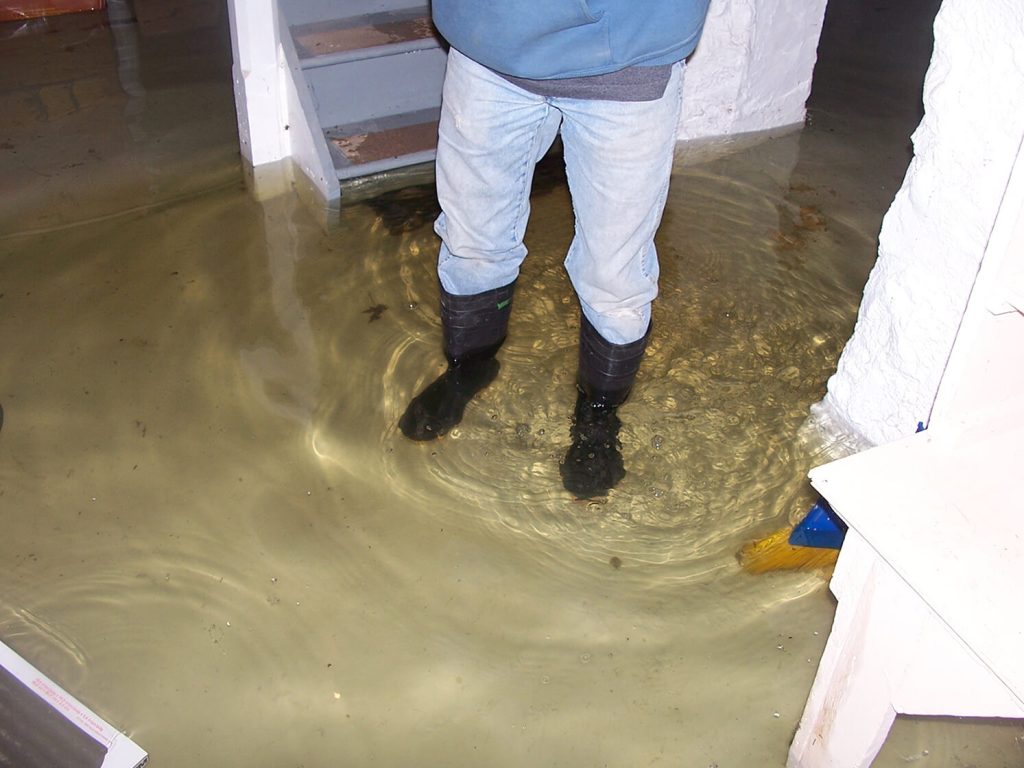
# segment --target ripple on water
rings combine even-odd
[[[0,611],[0,638],[22,656],[38,667],[45,665],[49,677],[61,681],[64,686],[79,687],[87,676],[87,671],[91,662],[87,654],[71,633],[46,616],[45,608],[35,610],[8,607]]]
[[[382,475],[394,497],[439,515],[461,514],[492,528],[530,537],[586,560],[629,557],[630,562],[655,564],[674,579],[729,566],[737,544],[770,520],[787,520],[812,500],[804,478],[810,458],[802,452],[796,434],[810,404],[819,399],[852,322],[857,287],[844,284],[843,269],[832,266],[859,235],[762,189],[705,171],[683,173],[673,189],[673,211],[658,236],[663,261],[662,296],[655,305],[654,334],[634,395],[622,411],[627,478],[608,498],[587,503],[575,501],[562,489],[557,465],[568,445],[579,316],[560,262],[561,238],[544,235],[531,243],[531,257],[524,263],[499,378],[468,407],[463,423],[434,444],[413,444],[401,438],[394,425],[409,399],[443,370],[434,297],[417,294],[417,311],[392,315],[395,329],[358,348],[366,354],[352,370],[352,350],[335,352],[334,365],[347,365],[334,407],[336,415],[381,393],[379,411],[345,416],[345,424],[317,431],[318,451],[355,476]],[[429,265],[433,250],[413,228],[402,233]],[[563,200],[535,209],[536,219],[566,217]],[[372,292],[397,301],[385,278]],[[404,290],[409,292],[407,255],[401,255]]]
[[[287,332],[287,343],[243,349],[229,374],[244,383],[242,406],[274,413],[300,426],[304,447],[328,473],[327,485],[362,482],[385,487],[394,503],[448,519],[457,516],[494,534],[526,537],[537,545],[537,557],[582,571],[617,557],[629,579],[650,565],[649,578],[675,581],[735,567],[732,555],[744,538],[763,531],[766,521],[788,519],[809,502],[804,475],[808,464],[795,435],[809,405],[820,398],[852,319],[856,297],[834,265],[857,235],[781,198],[781,194],[705,170],[682,172],[672,190],[671,212],[661,229],[662,294],[655,306],[653,337],[635,392],[622,411],[626,479],[607,499],[575,502],[561,487],[558,465],[568,445],[574,386],[578,309],[560,260],[570,234],[571,211],[564,195],[550,194],[534,210],[529,257],[522,268],[500,377],[469,406],[464,422],[436,444],[414,444],[402,439],[395,425],[409,399],[443,370],[433,261],[436,248],[424,195],[401,196],[379,210],[359,206],[345,210],[345,230],[326,236],[304,231],[308,246],[340,254],[339,258],[295,260],[289,247],[279,265],[271,248],[272,288],[264,305],[250,305],[254,323],[273,317]],[[208,366],[223,365],[210,350]]]

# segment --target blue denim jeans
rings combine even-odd
[[[455,295],[477,294],[515,281],[527,252],[523,240],[530,211],[529,195],[535,165],[561,131],[567,173],[575,216],[575,234],[564,263],[586,317],[605,339],[617,345],[642,338],[649,325],[651,303],[656,296],[659,269],[654,240],[666,200],[681,109],[683,64],[676,65],[662,99],[651,102],[623,102],[549,98],[529,93],[452,49],[445,79],[436,166],[437,189],[442,212],[434,226],[442,241],[437,265],[442,288]]]

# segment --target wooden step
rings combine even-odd
[[[399,10],[319,22],[291,27],[291,32],[299,58],[304,69],[439,47],[440,43],[425,7]]]
[[[384,117],[373,120],[328,128],[325,132],[338,177],[344,179],[367,175],[395,168],[433,160],[436,150],[439,109],[427,109],[414,112]]]

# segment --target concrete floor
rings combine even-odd
[[[224,766],[450,765],[592,765],[782,766],[835,609],[820,573],[781,573],[752,578],[735,564],[737,548],[800,515],[812,498],[803,475],[820,458],[799,433],[852,328],[861,289],[873,262],[878,227],[910,159],[908,138],[917,122],[936,0],[832,0],[807,127],[718,158],[679,165],[659,242],[664,272],[651,353],[635,396],[623,411],[627,480],[605,503],[576,504],[560,489],[556,462],[566,446],[577,319],[559,259],[571,235],[571,209],[557,162],[539,174],[522,291],[499,379],[470,411],[463,427],[437,446],[412,446],[393,427],[407,399],[439,368],[431,189],[414,186],[344,210],[330,228],[289,192],[258,202],[248,194],[238,157],[225,10],[214,0],[137,1],[126,17],[94,13],[0,26],[0,402],[6,415],[0,436],[0,637],[150,751],[154,765]],[[1024,763],[1021,724],[900,719],[875,766],[1016,766]]]

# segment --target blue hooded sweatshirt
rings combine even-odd
[[[503,74],[530,79],[549,79],[587,76],[612,72],[634,65],[661,65],[673,63],[687,57],[696,47],[706,16],[709,0],[432,0],[433,21],[450,45],[473,60]]]

